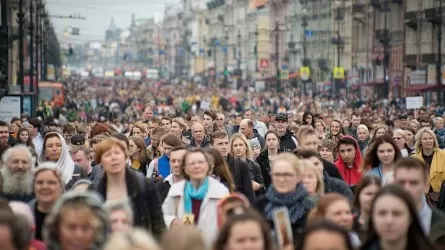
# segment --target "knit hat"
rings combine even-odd
[[[261,148],[261,145],[258,139],[258,138],[255,137],[255,138],[250,139],[249,142],[251,148],[254,149],[255,147],[260,148]]]
[[[110,131],[109,127],[106,124],[102,123],[97,123],[91,128],[90,138],[92,138],[97,135],[104,133],[109,133]]]

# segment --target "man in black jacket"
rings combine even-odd
[[[237,192],[244,194],[249,200],[253,205],[255,201],[255,196],[252,185],[252,180],[250,174],[249,169],[246,163],[237,159],[235,159],[229,155],[229,138],[227,133],[222,131],[217,131],[212,134],[210,140],[211,146],[218,150],[221,154],[226,160],[233,177]]]
[[[293,152],[297,147],[297,140],[293,134],[292,134],[288,128],[289,127],[287,114],[283,113],[278,113],[275,118],[275,124],[276,130],[280,137],[280,151],[283,152]]]
[[[318,150],[318,146],[320,145],[320,140],[316,131],[311,127],[305,127],[300,130],[297,137],[298,142],[299,146],[299,149],[311,150],[315,152],[319,151]],[[336,166],[332,163],[326,160],[320,158],[323,164],[323,170],[331,177],[343,180]]]

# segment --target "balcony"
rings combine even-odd
[[[213,9],[223,6],[225,4],[225,0],[211,0],[207,2],[206,3],[207,9]]]
[[[391,42],[391,38],[390,31],[387,29],[379,29],[375,31],[375,37],[383,44],[389,44],[390,40]]]
[[[319,58],[317,61],[318,67],[323,70],[328,71],[330,70],[329,61],[328,59],[324,58]]]
[[[334,36],[333,38],[332,36],[331,42],[332,44],[337,45],[343,45],[345,44],[345,40],[344,37],[338,36]]]
[[[366,5],[362,3],[354,3],[352,6],[352,13],[354,14],[358,13],[362,13],[364,14],[366,10]]]
[[[404,1],[405,0],[391,0],[392,3],[397,3],[395,4],[403,5]]]
[[[440,16],[437,10],[437,9],[434,8],[424,9],[425,18],[427,21],[435,25],[440,24]]]
[[[382,7],[382,3],[381,2],[383,1],[379,0],[371,0],[370,3],[374,8],[379,9]]]
[[[409,12],[405,12],[404,17],[404,21],[405,25],[414,30],[417,30],[417,12],[415,11],[411,11]]]

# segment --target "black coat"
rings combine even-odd
[[[70,190],[75,183],[79,180],[82,179],[87,179],[87,175],[83,168],[76,165],[75,164],[75,168],[74,168],[72,177],[70,181],[65,185],[65,189],[68,190]]]
[[[271,182],[271,178],[270,173],[271,167],[269,162],[268,153],[268,149],[265,149],[265,150],[261,152],[259,156],[257,157],[256,161],[260,166],[261,171],[263,176],[264,185],[266,189],[270,186]]]
[[[249,168],[247,164],[240,160],[232,158],[234,157],[229,156],[227,159],[227,163],[234,179],[235,186],[235,190],[240,193],[244,194],[251,204],[254,204],[255,200],[255,195],[252,186],[252,180],[250,174]]]
[[[144,176],[140,173],[127,167],[125,175],[128,195],[128,197],[131,202],[132,209],[134,214],[134,226],[144,228],[153,234],[158,240],[166,229],[166,227],[162,212],[161,203],[155,188],[154,182]],[[100,178],[96,178],[93,184],[93,187],[106,201],[107,179],[106,173]]]
[[[344,181],[330,176],[325,172],[323,174],[324,185],[325,187],[325,193],[338,193],[344,196],[350,200],[351,201],[353,201],[355,197],[348,184]]]
[[[323,166],[323,170],[331,177],[338,179],[343,180],[343,179],[340,173],[339,172],[337,167],[333,163],[328,161],[324,159],[322,159]]]
[[[159,199],[160,201],[162,205],[165,200],[165,199],[167,196],[171,186],[169,181],[166,181],[165,179],[161,181],[158,181],[155,185],[157,192],[159,196]]]

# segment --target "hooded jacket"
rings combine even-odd
[[[294,135],[289,131],[291,130],[287,130],[285,134],[282,136],[280,136],[280,151],[283,152],[293,152],[297,147],[297,140]]]
[[[337,160],[335,164],[339,171],[343,179],[350,187],[354,187],[360,182],[362,175],[362,173],[360,169],[360,165],[362,161],[362,157],[361,154],[360,149],[357,142],[352,136],[347,135],[342,137],[343,138],[348,138],[352,139],[355,143],[355,154],[352,166],[347,166],[344,161],[341,157],[340,152],[338,154]]]
[[[201,148],[208,148],[210,145],[210,140],[208,136],[205,136],[203,140],[199,146]],[[194,138],[192,138],[189,147],[198,147]]]

